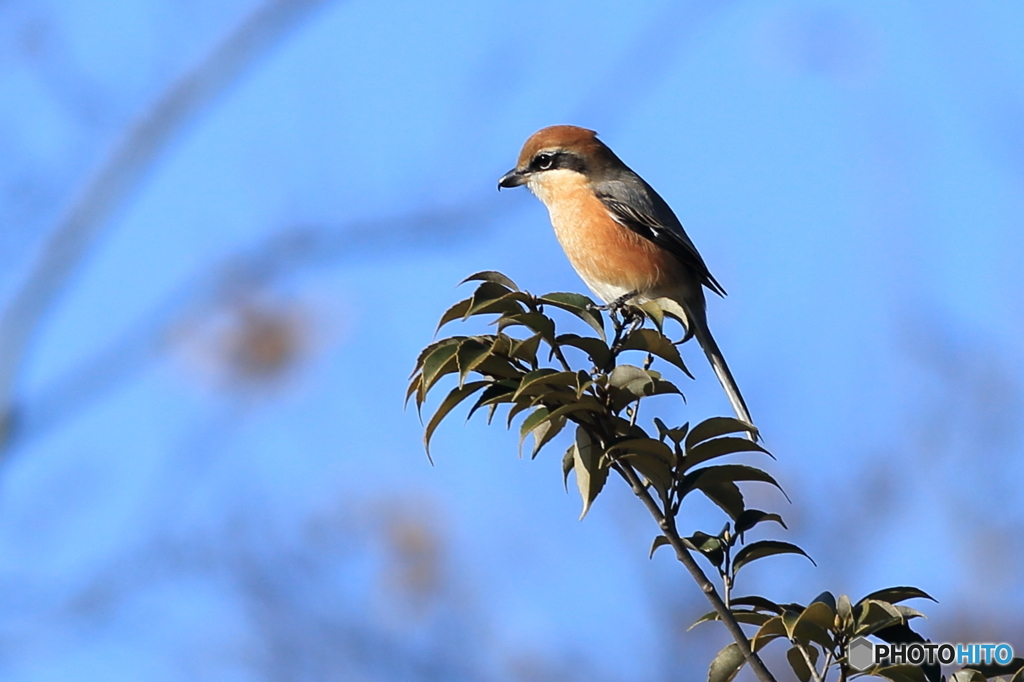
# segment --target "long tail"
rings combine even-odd
[[[690,327],[689,331],[695,336],[705,353],[725,392],[736,414],[737,418],[749,424],[753,424],[749,411],[732,374],[720,349],[710,331],[704,314],[691,314],[689,316]],[[748,434],[752,440],[757,440],[756,434]]]

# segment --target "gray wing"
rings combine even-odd
[[[704,286],[721,296],[725,296],[725,291],[712,275],[678,219],[665,201],[641,177],[631,172],[627,175],[614,179],[599,179],[591,183],[596,194],[618,222],[673,254],[696,275]]]

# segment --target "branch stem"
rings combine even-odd
[[[648,491],[642,484],[637,474],[629,464],[620,460],[612,462],[613,467],[631,487],[634,493],[645,505],[675,551],[677,558],[689,572],[709,601],[730,634],[749,665],[760,682],[776,682],[774,677],[757,654],[752,649],[749,641],[736,619],[704,572],[697,563],[677,531],[673,518],[664,514]]]

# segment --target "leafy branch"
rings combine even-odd
[[[783,490],[773,476],[755,465],[711,462],[740,453],[771,454],[758,442],[756,426],[730,417],[712,417],[692,426],[669,427],[656,416],[649,431],[638,420],[640,403],[653,395],[683,395],[680,389],[652,366],[657,359],[690,376],[677,347],[664,333],[664,319],[684,320],[678,304],[666,298],[609,311],[613,338],[609,343],[603,309],[586,296],[569,292],[533,296],[500,273],[485,270],[463,281],[479,283],[472,295],[446,310],[437,327],[483,315],[493,316],[494,333],[445,337],[427,346],[418,356],[406,395],[421,413],[429,392],[449,374],[457,380],[426,423],[424,437],[428,458],[431,439],[439,425],[456,407],[475,396],[468,416],[486,408],[488,424],[505,405],[508,428],[519,415],[520,454],[527,437],[533,436],[532,459],[571,423],[574,433],[561,461],[565,483],[574,471],[584,518],[614,470],[650,512],[661,532],[654,540],[650,554],[668,544],[714,608],[695,623],[720,620],[734,640],[717,654],[709,667],[708,682],[729,682],[747,664],[761,682],[775,682],[757,652],[777,638],[790,642],[787,659],[800,682],[825,682],[831,669],[837,669],[840,682],[859,675],[879,676],[896,682],[940,682],[939,665],[850,665],[850,644],[869,636],[888,642],[924,642],[907,624],[923,614],[897,602],[930,596],[915,587],[897,587],[872,593],[853,605],[847,596],[824,592],[807,605],[776,603],[762,596],[733,596],[737,573],[752,562],[773,555],[794,554],[810,558],[798,545],[776,540],[745,541],[745,535],[761,524],[786,525],[780,515],[746,507],[739,483],[762,482]],[[717,535],[694,531],[685,536],[678,528],[682,502],[696,492],[725,512],[728,521]],[[552,309],[578,318],[593,330],[593,334],[558,333]],[[721,590],[712,583],[694,555],[702,556],[719,575]],[[972,682],[984,672],[964,669],[955,674],[955,682]],[[639,365],[620,362],[631,351],[646,355]],[[1024,682],[1024,660],[1021,669],[1012,682]],[[741,626],[757,627],[751,638]],[[587,362],[572,364],[582,354]]]

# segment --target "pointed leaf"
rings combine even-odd
[[[580,294],[555,292],[546,295],[539,298],[540,301],[560,308],[578,317],[592,327],[599,335],[602,340],[606,340],[603,317],[595,302],[589,298]]]
[[[435,329],[434,334],[436,335],[441,328],[448,323],[457,319],[464,319],[472,304],[472,298],[467,298],[456,303],[449,308],[442,316]]]
[[[603,488],[608,476],[608,466],[602,466],[603,456],[598,447],[593,444],[589,436],[583,428],[577,428],[576,437],[576,448],[574,452],[574,468],[578,487],[583,503],[583,507],[580,518],[581,521],[586,515],[594,501]]]
[[[519,445],[520,457],[522,454],[522,446],[525,439],[529,433],[542,424],[548,417],[550,413],[549,409],[543,406],[539,406],[524,420],[520,427],[520,438]]]
[[[744,498],[737,484],[731,481],[721,481],[717,482],[705,482],[700,487],[702,494],[722,509],[730,518],[735,519],[744,511]]]
[[[651,547],[649,555],[649,559],[653,557],[654,552],[661,546],[669,545],[671,543],[666,536],[662,535],[658,535],[654,540]]]
[[[574,464],[576,453],[576,445],[575,441],[567,450],[563,456],[562,462],[563,482],[566,493],[568,492],[567,483],[569,473],[574,469]]]
[[[757,596],[736,597],[731,600],[731,606],[748,606],[756,610],[769,612],[777,614],[781,614],[784,609],[778,604],[763,597]]]
[[[488,388],[482,393],[477,401],[470,410],[467,416],[467,420],[481,407],[489,405],[496,406],[498,403],[511,401],[511,397],[518,385],[518,382],[513,380],[500,380],[502,381],[492,382]]]
[[[686,449],[690,449],[700,442],[732,433],[745,432],[756,434],[758,430],[752,425],[732,417],[713,417],[702,422],[693,427],[686,439]]]
[[[786,656],[790,665],[800,682],[809,682],[812,675],[811,669],[804,658],[804,654],[799,646],[793,646],[787,652]],[[817,649],[808,646],[805,650],[810,657],[812,664],[816,665],[818,654]]]
[[[453,336],[452,343],[442,345],[434,350],[431,354],[426,357],[423,363],[422,376],[423,393],[426,394],[437,380],[446,374],[457,371],[455,356],[459,346],[457,345],[462,339]]]
[[[767,450],[758,444],[746,438],[730,437],[722,437],[702,442],[688,449],[683,463],[684,471],[711,459],[742,452],[759,452],[770,455]]]
[[[754,509],[747,509],[735,519],[735,531],[738,535],[744,533],[760,523],[773,521],[785,528],[787,528],[781,516],[777,514]]]
[[[716,656],[709,667],[708,682],[731,682],[745,663],[745,658],[743,654],[736,643],[731,643],[721,650]]]
[[[782,491],[780,486],[774,478],[762,470],[746,465],[729,464],[710,466],[691,471],[684,476],[680,482],[680,490],[685,494],[694,489],[701,489],[711,484],[726,481],[730,482],[745,481],[756,481],[768,483]]]
[[[658,331],[651,329],[642,328],[635,330],[625,339],[620,347],[623,350],[642,350],[653,354],[673,364],[691,378],[694,378],[685,365],[677,348],[671,341]]]
[[[600,369],[604,369],[610,364],[611,358],[611,352],[606,342],[600,339],[591,337],[582,337],[575,334],[562,334],[555,339],[559,344],[574,347],[579,349],[586,353],[595,366]]]
[[[430,440],[434,431],[448,413],[461,402],[466,398],[482,388],[489,382],[481,381],[467,383],[463,386],[452,390],[437,409],[427,425],[424,434],[424,445],[429,459],[430,457]]]
[[[575,372],[567,371],[558,371],[548,368],[542,368],[528,373],[523,378],[513,399],[517,399],[524,395],[536,395],[545,393],[553,389],[552,387],[560,386],[566,388],[577,384],[577,377]]]
[[[466,376],[486,359],[490,355],[492,348],[492,344],[484,343],[478,339],[472,337],[465,340],[460,344],[456,354],[456,364],[458,368],[459,376],[459,385],[461,386],[465,381]]]
[[[907,599],[916,598],[923,598],[938,602],[934,598],[925,592],[915,587],[905,586],[887,588],[876,591],[869,594],[863,598],[858,603],[871,599],[888,602],[894,604]]]
[[[509,352],[511,356],[522,360],[526,362],[532,367],[536,368],[537,364],[537,352],[541,338],[541,334],[535,334],[524,340],[515,340]]]
[[[679,444],[685,438],[689,428],[688,423],[679,428],[668,428],[660,418],[654,416],[653,420],[659,432],[659,436],[663,441],[666,437],[675,444]]]
[[[736,554],[733,563],[733,572],[737,573],[743,566],[753,561],[764,557],[781,554],[796,554],[806,557],[812,564],[817,565],[801,548],[793,544],[781,541],[765,540],[752,543],[745,546]]]
[[[515,291],[520,291],[513,281],[502,273],[495,271],[481,271],[469,276],[460,282],[459,285],[473,281],[482,281],[495,283],[505,287],[510,290]]]
[[[554,322],[543,314],[538,312],[529,312],[527,313],[515,314],[502,316],[497,322],[498,332],[502,331],[511,326],[523,326],[541,335],[542,338],[550,343],[554,341],[554,333],[555,329]]]
[[[534,447],[531,455],[531,459],[536,457],[540,450],[558,434],[564,427],[567,422],[566,417],[556,417],[556,418],[545,421],[538,425],[533,430],[533,434],[535,441]]]

